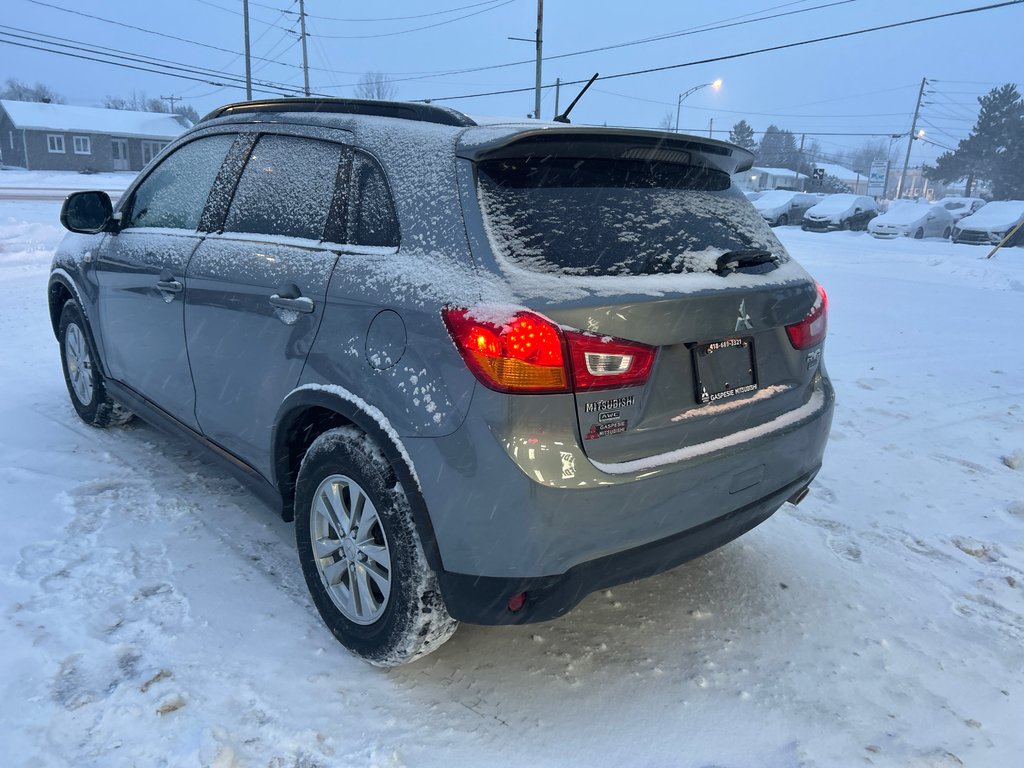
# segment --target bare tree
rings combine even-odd
[[[673,115],[671,111],[666,111],[658,123],[656,128],[670,133],[673,129],[674,125],[673,119],[674,121]]]
[[[356,98],[387,100],[394,99],[397,94],[397,89],[382,72],[368,72],[362,76],[355,90]]]
[[[139,111],[155,111],[150,109],[150,105],[155,101],[159,104],[158,100],[149,99],[145,93],[133,90],[128,97],[118,97],[107,95],[104,99],[103,106],[109,109]],[[165,110],[155,110],[158,111],[167,111]]]
[[[32,86],[10,77],[0,91],[0,98],[10,100],[61,104],[65,103],[64,98],[45,85],[38,82]]]

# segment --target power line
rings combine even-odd
[[[728,114],[790,118],[852,118],[875,117],[895,117],[904,116],[906,112],[888,113],[877,113],[867,114],[863,113],[849,114],[793,114],[756,112],[740,110],[728,110],[716,108],[704,108],[696,106],[687,106],[688,110],[697,110]],[[632,100],[668,106],[676,106],[671,102],[644,98],[602,89],[595,88],[596,91],[610,95]]]
[[[1024,0],[1006,0],[1005,2],[929,16],[800,41],[731,54],[675,64],[665,65],[604,76],[604,80],[616,79],[695,66],[740,58],[771,52],[795,48],[817,43],[853,37],[874,32],[898,28],[936,20],[961,16],[1021,4]],[[430,98],[425,101],[448,101],[498,95],[505,95],[533,91],[533,87],[527,87],[456,96]],[[562,82],[562,86],[583,84],[588,80]],[[553,87],[549,84],[543,87]]]
[[[238,56],[243,55],[238,51],[162,32],[95,15],[37,0],[26,0],[33,4],[122,27],[204,48]],[[265,60],[284,66],[300,69],[300,65],[278,62],[254,56],[252,58],[258,60]]]
[[[136,62],[132,64],[70,52],[58,48],[66,48],[74,50],[76,47],[43,40],[34,40],[41,45],[36,45],[0,38],[0,44],[10,45],[83,60],[91,61],[128,69],[153,73],[207,84],[219,87],[240,87],[245,84],[242,78],[224,73],[214,73],[220,80],[211,79],[211,75],[201,70],[170,66],[140,59],[133,59],[123,56],[117,57]],[[252,89],[258,92],[275,95],[298,95],[299,89],[289,85],[268,83]],[[99,51],[89,51],[100,56],[115,56]],[[327,94],[318,93],[314,95],[327,97]],[[11,33],[0,33],[9,37]],[[157,66],[166,67],[163,69],[156,69]],[[166,71],[168,69],[181,71]],[[58,47],[44,47],[43,45]]]
[[[453,23],[497,9],[515,2],[515,0],[504,0],[497,4],[465,15],[423,26],[405,30],[385,33],[362,35],[320,35],[325,39],[369,39],[396,36],[431,29]]]
[[[222,71],[121,50],[87,43],[71,39],[21,29],[0,24],[0,35],[45,45],[128,61],[135,63],[194,74],[231,79],[244,82],[239,76],[231,75]],[[264,80],[259,83],[267,87],[275,88],[282,87],[280,83]],[[13,30],[26,34],[18,34],[2,30]]]
[[[603,46],[544,57],[541,62],[546,62],[598,52],[719,30],[808,12],[856,1],[858,0],[837,0],[837,1],[794,11],[751,18],[747,17],[796,4],[791,2],[769,7],[760,11],[732,17],[667,34]],[[399,78],[389,77],[391,83],[422,80],[514,67],[526,64],[536,64],[536,59],[532,58],[498,64],[452,70],[421,73]],[[349,84],[341,87],[352,87],[357,84]]]
[[[333,21],[338,21],[351,23],[372,22],[380,22],[410,20],[437,16],[477,7],[493,4],[499,0],[485,0],[485,2],[480,2],[454,8],[422,14],[414,15],[376,18],[344,18],[307,14],[311,18]],[[252,3],[259,6],[266,7],[259,3]]]

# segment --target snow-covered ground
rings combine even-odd
[[[144,425],[99,432],[80,423],[67,400],[43,291],[50,254],[59,237],[58,203],[0,202],[0,335],[5,345],[0,382],[0,649],[0,763],[15,766],[324,766],[931,766],[1020,766],[1024,739],[1024,249],[1009,249],[984,262],[985,249],[934,240],[877,241],[862,233],[812,234],[788,227],[778,232],[793,254],[829,288],[831,329],[825,357],[840,396],[825,465],[809,497],[725,548],[665,575],[594,595],[560,622],[513,628],[462,627],[441,650],[406,668],[382,671],[355,659],[329,637],[308,600],[295,557],[292,529],[188,447]]]

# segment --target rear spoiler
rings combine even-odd
[[[632,159],[647,159],[653,162],[673,162],[690,164],[696,154],[701,161],[729,174],[746,171],[752,166],[754,156],[750,151],[726,142],[683,134],[627,129],[572,127],[548,127],[525,129],[510,126],[504,133],[498,134],[499,125],[465,130],[456,151],[456,155],[476,162],[487,160],[557,154],[582,158],[598,157]]]

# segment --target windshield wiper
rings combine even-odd
[[[762,249],[740,249],[726,252],[716,259],[715,273],[725,277],[735,271],[742,270],[757,274],[770,271],[778,266],[778,260],[770,251]]]

